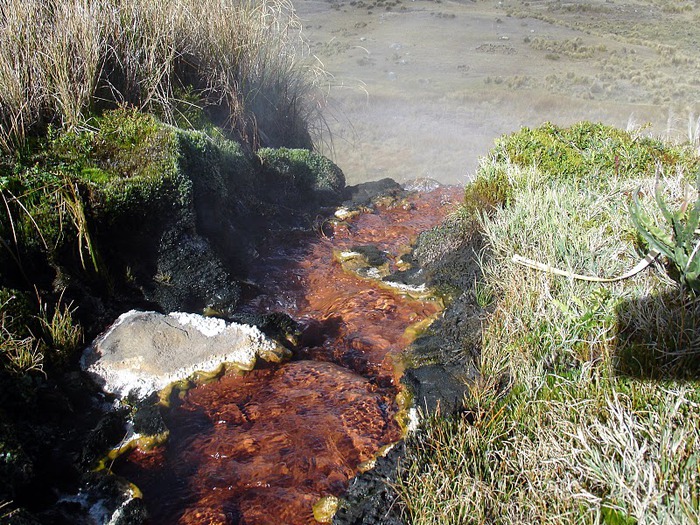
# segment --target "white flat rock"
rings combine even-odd
[[[152,392],[161,390],[174,382],[188,378],[197,372],[213,372],[225,362],[246,371],[254,368],[258,356],[270,361],[281,361],[289,352],[276,342],[264,335],[258,328],[247,325],[226,322],[220,319],[208,318],[196,314],[180,313],[165,314],[132,310],[120,316],[114,324],[85,350],[80,364],[102,387],[104,391],[123,398],[133,391],[141,398],[148,396]]]

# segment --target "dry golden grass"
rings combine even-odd
[[[0,144],[6,151],[22,144],[27,136],[41,131],[49,124],[71,128],[82,125],[88,115],[103,108],[125,103],[157,114],[169,123],[185,123],[194,105],[207,110],[207,115],[215,124],[226,126],[252,145],[262,142],[268,144],[309,145],[308,129],[319,118],[316,84],[320,70],[310,61],[301,34],[301,26],[288,0],[207,0],[132,0],[124,3],[114,0],[6,0],[0,8]]]

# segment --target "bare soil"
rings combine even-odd
[[[458,0],[296,0],[295,7],[302,20],[311,51],[332,76],[324,112],[328,127],[323,152],[337,161],[351,184],[389,176],[400,182],[426,176],[447,183],[463,184],[473,176],[479,157],[487,154],[495,138],[525,126],[536,126],[546,121],[567,125],[580,120],[598,121],[678,141],[696,137],[700,107],[699,3],[693,0],[529,0]]]

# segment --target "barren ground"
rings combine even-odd
[[[548,120],[564,126],[579,120],[599,121],[621,127],[645,128],[640,132],[677,140],[689,139],[689,122],[694,135],[700,110],[700,30],[700,2],[684,0],[583,0],[572,2],[552,0],[461,0],[295,0],[313,53],[331,75],[329,97],[324,112],[332,141],[326,136],[326,152],[342,167],[350,184],[389,176],[399,181],[428,176],[448,183],[465,183],[473,174],[479,157],[487,153],[496,137],[524,126],[536,126]]]

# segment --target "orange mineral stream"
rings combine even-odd
[[[382,447],[398,440],[402,432],[395,418],[398,411],[395,399],[399,389],[396,364],[399,354],[411,341],[405,329],[437,314],[440,308],[435,301],[414,299],[377,281],[343,269],[336,254],[370,243],[388,254],[390,268],[394,271],[401,255],[407,253],[420,232],[437,225],[462,197],[462,189],[446,187],[382,205],[335,225],[326,224],[323,233],[288,235],[283,239],[269,239],[269,251],[261,255],[250,279],[257,286],[257,294],[243,309],[251,313],[286,312],[302,325],[302,347],[293,361],[279,365],[267,365],[243,375],[229,374],[214,382],[188,390],[164,416],[171,435],[165,445],[149,452],[136,450],[121,458],[114,469],[141,488],[153,524],[187,524],[306,525],[315,523],[311,507],[323,496],[342,494],[362,463],[372,459]]]

